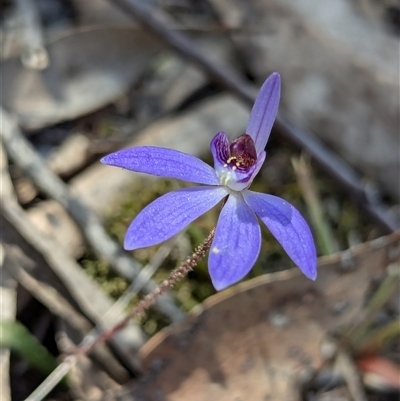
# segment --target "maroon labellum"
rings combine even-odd
[[[256,163],[257,159],[257,155],[253,139],[247,134],[243,134],[234,140],[230,145],[230,150],[231,156],[229,159],[230,162],[233,161],[237,167],[244,167],[248,168],[252,166]]]

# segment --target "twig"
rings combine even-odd
[[[367,397],[364,390],[363,385],[356,366],[354,362],[348,354],[343,351],[339,351],[336,360],[336,364],[339,370],[342,375],[348,386],[349,391],[354,401],[368,401]]]
[[[77,348],[76,352],[77,354],[88,353],[97,343],[107,341],[117,332],[124,328],[131,319],[142,316],[149,307],[155,303],[157,299],[169,289],[171,289],[196,266],[199,261],[203,258],[210,248],[215,234],[215,227],[204,241],[186,261],[172,271],[167,279],[163,281],[153,293],[146,295],[126,317],[119,323],[110,329],[106,331],[94,341],[90,344]]]
[[[81,229],[87,241],[97,255],[108,263],[117,273],[131,281],[140,273],[141,265],[136,261],[115,242],[108,235],[97,216],[77,198],[71,194],[67,186],[53,173],[49,169],[30,143],[23,136],[16,122],[5,110],[1,108],[0,113],[1,126],[0,131],[0,136],[9,155],[19,167],[23,169],[33,180],[38,187],[50,197],[57,201],[65,208]],[[172,321],[178,321],[183,319],[184,315],[168,295],[164,295],[156,304],[157,309]],[[153,281],[149,281],[142,289],[145,294],[153,292],[157,286]]]
[[[49,310],[53,314],[64,320],[80,334],[83,338],[92,328],[90,321],[76,311],[66,299],[52,287],[44,283],[37,280],[26,271],[21,265],[19,260],[13,253],[12,249],[8,248],[7,253],[5,267],[17,281]],[[94,351],[97,359],[107,370],[112,377],[121,383],[126,382],[129,378],[129,374],[116,360],[109,350],[104,345],[97,347]],[[3,247],[0,242],[1,249]]]
[[[6,263],[5,267],[18,282],[21,285],[39,301],[48,308],[50,312],[64,320],[68,321],[71,326],[82,332],[88,332],[92,327],[90,322],[76,311],[66,299],[52,287],[46,283],[40,282],[32,276],[22,267],[18,258],[14,255],[12,249],[7,249],[6,259],[11,263]]]
[[[18,204],[12,186],[11,180],[6,169],[3,164],[0,172],[1,188],[2,216],[10,222],[18,231],[26,241],[42,255],[54,272],[61,280],[67,288],[84,313],[100,328],[107,324],[104,314],[104,310],[111,308],[112,302],[82,270],[75,260],[64,252],[52,238],[47,237],[37,229],[35,225],[31,223],[26,213]],[[136,362],[132,356],[132,348],[137,349],[142,345],[144,336],[138,326],[132,326],[130,329],[130,342],[129,347],[124,338],[116,338],[113,344],[120,357],[132,371],[137,371],[138,367]]]
[[[124,315],[123,311],[129,304],[134,297],[139,293],[142,288],[154,274],[161,265],[165,259],[170,253],[175,242],[179,240],[179,236],[174,239],[172,243],[165,244],[160,247],[150,261],[141,271],[134,281],[130,285],[125,292],[113,305],[105,314],[110,320],[110,322],[117,322],[122,319]]]
[[[168,21],[168,16],[160,10],[137,0],[108,0],[124,10],[155,34],[165,43],[174,49],[183,57],[203,69],[206,74],[220,86],[232,92],[250,106],[254,103],[256,92],[255,88],[249,84],[230,67],[218,65],[200,51],[194,43],[181,32],[169,29],[165,21]],[[393,232],[400,228],[398,224],[390,217],[386,208],[371,197],[366,188],[362,185],[359,175],[344,161],[326,147],[323,143],[310,133],[299,129],[279,115],[274,127],[280,131],[282,136],[296,146],[308,152],[324,171],[340,184],[359,205],[387,232]]]
[[[57,366],[55,370],[41,383],[31,395],[26,398],[25,401],[40,401],[44,399],[57,385],[68,373],[77,361],[77,355],[71,355],[65,358],[61,364]]]
[[[123,309],[147,281],[169,253],[171,249],[171,245],[165,245],[160,247],[150,263],[145,267],[130,286],[124,295],[120,297],[116,303],[114,303],[112,307],[106,311],[105,318],[110,319],[110,325],[119,320],[124,318]],[[46,396],[70,370],[74,366],[77,361],[76,355],[69,355],[42,384],[42,385],[37,388],[26,401],[40,400]],[[85,347],[89,348],[93,351],[96,351],[97,347],[100,345],[99,334],[97,330],[93,328],[83,339],[80,344],[76,349],[79,350]],[[98,346],[93,349],[95,342]]]
[[[40,401],[58,384],[73,366],[76,362],[78,355],[85,355],[92,351],[97,344],[107,341],[115,335],[115,333],[124,328],[131,319],[142,316],[149,307],[164,293],[171,288],[192,270],[202,257],[203,258],[211,246],[215,231],[215,227],[205,240],[187,260],[171,272],[169,277],[161,283],[154,293],[146,295],[144,299],[140,301],[134,309],[116,325],[105,331],[101,334],[96,336],[87,336],[75,350],[73,354],[67,356],[64,360],[45,380],[25,401]]]

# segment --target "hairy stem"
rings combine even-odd
[[[125,318],[118,323],[95,338],[89,343],[76,348],[73,354],[88,354],[96,344],[107,341],[117,332],[124,328],[132,318],[136,318],[142,316],[148,310],[150,306],[154,304],[158,298],[168,290],[172,288],[184,277],[189,273],[206,254],[210,248],[215,234],[215,228],[213,228],[202,244],[198,246],[194,253],[183,262],[180,266],[176,268],[170,273],[169,277],[165,280],[156,288],[154,292],[147,295],[135,306],[131,312],[127,314]]]

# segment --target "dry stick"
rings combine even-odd
[[[181,32],[170,30],[167,24],[168,16],[162,11],[137,0],[108,0],[124,10],[155,34],[165,43],[177,51],[180,55],[204,70],[209,77],[222,87],[232,92],[252,107],[257,93],[254,87],[250,85],[230,67],[216,64],[199,50],[194,43]],[[330,150],[318,139],[310,133],[300,129],[278,115],[275,126],[280,132],[282,136],[296,146],[308,152],[324,171],[341,185],[360,206],[388,233],[396,231],[400,228],[389,214],[386,207],[377,201],[372,199],[371,195],[361,182],[360,176],[343,160]]]
[[[53,271],[57,275],[81,309],[99,328],[109,324],[103,312],[111,307],[112,301],[83,271],[75,259],[70,256],[51,238],[41,233],[31,221],[24,210],[18,204],[7,168],[6,158],[0,141],[0,153],[1,157],[0,172],[0,197],[2,206],[1,215],[11,223],[20,234],[37,252],[41,254]],[[127,366],[133,372],[138,370],[138,364],[132,349],[136,350],[144,343],[144,335],[138,326],[131,326],[129,330],[129,342],[123,337],[113,339],[113,346]]]
[[[52,287],[45,283],[38,281],[25,270],[21,265],[17,257],[13,254],[12,250],[8,247],[6,259],[6,268],[17,281],[21,285],[32,295],[39,301],[48,308],[50,312],[64,320],[80,334],[84,338],[87,333],[92,329],[92,324],[82,315],[74,309],[68,301]],[[126,382],[129,378],[129,374],[116,360],[107,347],[104,346],[95,348],[95,356],[100,363],[107,368],[107,370],[114,379],[121,383]]]
[[[142,266],[126,252],[122,250],[119,244],[112,240],[105,230],[96,214],[76,197],[71,194],[67,185],[47,167],[40,156],[22,134],[16,122],[2,107],[0,113],[0,136],[11,159],[30,176],[38,187],[51,198],[57,201],[64,207],[79,226],[85,238],[98,257],[106,260],[117,273],[132,282],[140,272]],[[172,321],[181,321],[185,315],[175,304],[169,295],[165,294],[156,304],[157,309]],[[145,294],[152,293],[158,286],[150,279],[142,289]]]
[[[189,273],[206,254],[210,248],[215,234],[215,228],[213,228],[202,244],[198,246],[194,253],[183,263],[172,271],[167,279],[163,281],[153,293],[147,295],[135,306],[131,312],[116,325],[104,332],[90,344],[77,348],[74,354],[86,354],[91,351],[94,346],[98,343],[108,341],[117,332],[125,327],[132,318],[136,318],[142,316],[150,306],[154,304],[159,297],[169,289],[171,289],[184,277]]]
[[[360,375],[356,366],[353,360],[348,353],[340,350],[338,353],[336,360],[336,366],[342,375],[347,384],[348,388],[353,400],[362,401],[368,401]]]
[[[118,331],[125,327],[129,321],[133,318],[141,316],[150,306],[154,304],[159,297],[183,278],[205,255],[210,248],[215,234],[215,227],[205,240],[185,262],[171,272],[169,278],[163,281],[159,287],[151,294],[146,295],[129,314],[116,325],[105,331],[101,335],[96,338],[92,338],[90,342],[84,341],[78,346],[73,354],[67,356],[64,360],[41,384],[25,401],[39,401],[46,397],[49,392],[56,386],[69,371],[76,362],[77,356],[89,353],[96,344],[107,341]]]
[[[140,291],[143,286],[154,274],[171,252],[175,241],[179,241],[180,235],[175,240],[161,246],[160,247],[150,261],[141,271],[132,284],[128,287],[124,293],[113,305],[106,313],[105,316],[113,317],[113,322],[118,322],[124,314],[124,311],[132,300]],[[95,335],[98,333],[89,333],[88,336]]]
[[[144,267],[134,281],[120,298],[105,312],[104,317],[109,323],[109,326],[116,324],[126,316],[125,312],[124,312],[129,303],[145,284],[152,276],[168,255],[172,249],[172,244],[170,243],[164,245],[159,248],[149,264]],[[89,332],[81,342],[78,347],[86,346],[96,340],[100,332],[97,327]]]

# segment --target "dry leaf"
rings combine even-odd
[[[297,269],[263,276],[236,286],[212,297],[204,303],[201,311],[181,324],[168,328],[149,340],[140,352],[145,374],[133,390],[119,397],[120,401],[138,400],[155,401],[227,401],[240,400],[297,401],[301,399],[299,389],[301,381],[321,365],[320,346],[328,331],[346,323],[354,322],[362,309],[366,293],[372,278],[384,272],[387,265],[399,256],[400,233],[396,233],[319,260],[319,275],[315,282],[306,279]]]

